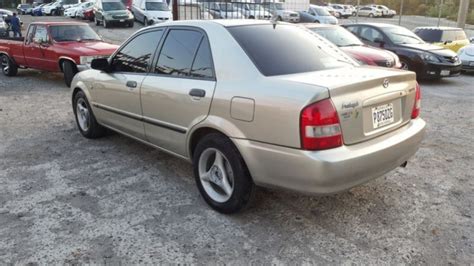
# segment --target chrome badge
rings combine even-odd
[[[383,83],[383,87],[386,88],[389,86],[389,80],[388,79],[384,79]]]

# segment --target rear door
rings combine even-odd
[[[99,113],[98,117],[106,124],[127,134],[143,139],[145,138],[142,117],[142,111],[140,97],[140,87],[147,74],[150,65],[151,59],[154,54],[163,34],[163,29],[154,29],[142,33],[127,42],[111,59],[111,69],[108,73],[102,72],[96,77],[92,90],[93,98],[98,100],[92,104],[97,108]]]
[[[215,78],[210,45],[204,32],[195,28],[170,28],[157,59],[154,67],[142,84],[142,102],[145,130],[148,141],[165,149],[186,156],[186,132],[194,125],[205,119],[208,114],[216,82]]]

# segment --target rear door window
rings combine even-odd
[[[192,30],[182,29],[171,29],[169,32],[161,50],[157,64],[154,70],[155,74],[161,74],[175,76],[190,76],[190,73],[194,58],[196,52],[203,36],[200,32]]]
[[[210,47],[207,38],[203,38],[197,52],[191,69],[190,76],[195,77],[193,78],[214,79],[214,74],[213,65]]]
[[[383,42],[383,36],[377,29],[370,27],[361,27],[359,36],[363,41],[367,41],[373,43],[375,43],[376,40],[382,40]]]
[[[240,45],[263,75],[269,76],[308,72],[341,67],[350,63],[346,62],[335,55],[340,50],[335,50],[323,42],[320,37],[316,37],[316,34],[292,25],[279,25],[266,24],[262,25],[255,25],[228,27],[227,29]]]

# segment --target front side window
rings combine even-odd
[[[341,67],[354,64],[351,62],[347,62],[343,58],[343,53],[336,48],[329,46],[326,41],[322,41],[320,37],[307,30],[291,25],[278,25],[275,27],[271,24],[265,24],[263,25],[255,25],[228,27],[227,29],[240,45],[263,75],[268,76],[282,75],[316,71]]]
[[[117,72],[146,73],[150,63],[151,57],[152,57],[163,34],[163,30],[156,30],[158,31],[147,32],[137,36],[122,48],[115,56],[112,61],[112,71]]]
[[[154,72],[158,74],[163,74],[173,76],[181,76],[185,77],[190,75],[190,71],[193,63],[194,56],[202,38],[202,34],[199,32],[191,30],[185,30],[177,29],[175,30],[170,30],[164,43],[156,66]]]
[[[363,27],[360,32],[360,38],[366,41],[374,43],[377,41],[375,40],[383,40],[383,35],[377,30],[373,28],[369,27]]]
[[[36,26],[36,30],[33,38],[34,42],[41,43],[49,42],[49,40],[46,26]]]

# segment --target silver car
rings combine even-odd
[[[103,136],[108,128],[192,162],[197,185],[205,201],[213,208],[222,213],[233,213],[245,207],[254,193],[256,185],[283,188],[311,194],[323,194],[339,192],[366,182],[405,164],[416,152],[423,138],[425,123],[420,117],[420,90],[413,72],[391,69],[359,66],[345,54],[318,35],[298,26],[285,23],[250,20],[206,20],[200,21],[177,21],[141,29],[127,40],[110,59],[96,59],[92,61],[92,70],[83,71],[76,75],[71,85],[73,108],[78,128],[81,134],[89,139]]]

